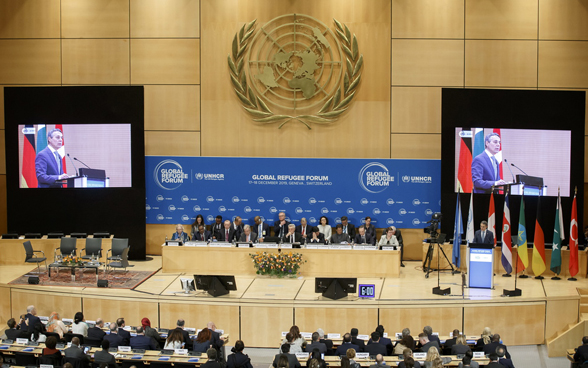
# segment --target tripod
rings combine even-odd
[[[431,233],[430,238],[426,241],[429,242],[429,246],[425,260],[423,263],[423,271],[426,273],[425,278],[428,278],[432,270],[431,265],[433,257],[434,249],[434,245],[437,244],[439,250],[447,261],[451,268],[452,274],[455,274],[456,272],[451,262],[448,258],[441,245],[445,239],[445,234],[441,234],[437,235],[437,233]],[[438,260],[437,265],[438,277],[439,279],[440,267],[440,255],[438,251]]]

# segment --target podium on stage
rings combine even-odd
[[[529,196],[545,196],[547,193],[547,188],[544,184],[543,177],[538,177],[523,175],[516,175],[516,183],[510,185],[510,190],[511,194],[518,195],[522,195],[524,189],[524,195]]]
[[[65,180],[68,188],[102,188],[109,187],[109,178],[105,174],[105,170],[97,169],[80,168],[78,176],[72,177]]]
[[[493,244],[475,243],[469,243],[468,247],[467,258],[468,279],[467,279],[469,288],[483,288],[492,289],[494,288],[493,279],[493,262],[494,258],[493,253],[494,248]]]

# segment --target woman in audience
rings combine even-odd
[[[287,356],[283,355],[281,355],[279,359],[277,364],[277,368],[289,368],[289,362]]]
[[[150,320],[147,318],[143,318],[141,321],[141,325],[143,328],[146,337],[152,337],[157,343],[160,349],[162,345],[162,341],[161,337],[157,331],[153,328],[151,326]]]
[[[404,363],[404,367],[407,368],[413,368],[415,367],[415,363],[419,365],[416,367],[420,367],[420,364],[417,362],[411,357],[406,357],[403,362],[400,363]]]
[[[452,359],[449,357],[445,357],[441,358],[439,352],[437,348],[433,346],[429,348],[424,364],[424,368],[442,368],[444,364],[450,363]]]
[[[310,355],[309,359],[307,360],[306,367],[311,368],[326,368],[328,364],[324,361],[321,354],[319,349],[318,348],[314,348]]]
[[[346,356],[349,360],[350,367],[353,368],[361,368],[360,364],[355,362],[354,359],[356,355],[356,353],[355,349],[351,348],[346,351]]]
[[[207,362],[201,365],[200,364],[200,368],[221,368],[221,365],[218,360],[218,353],[216,349],[212,348],[209,348],[206,353],[208,358]],[[224,368],[224,364],[223,362],[223,366]]]
[[[41,343],[46,341],[46,336],[42,333],[43,331],[43,326],[41,323],[38,323],[33,327],[33,331],[29,338],[32,342],[37,342]]]
[[[213,343],[212,339],[212,335],[211,331],[207,328],[205,328],[199,332],[196,339],[193,344],[193,351],[195,352],[199,352],[203,353],[205,352],[210,348],[211,348]]]
[[[418,361],[414,361],[414,359],[412,356],[412,351],[409,347],[402,352],[403,356],[399,358],[404,359],[398,364],[398,368],[407,368],[406,363],[409,358],[413,360],[412,363],[414,368],[421,368],[421,366],[419,362]]]
[[[290,352],[291,354],[295,354],[303,351],[302,347],[305,342],[304,338],[301,335],[299,329],[295,324],[294,326],[292,326],[289,332],[291,340],[288,340],[288,335],[286,335],[286,337],[281,344],[288,343],[291,345],[290,348]]]
[[[232,353],[227,357],[227,361],[226,368],[253,368],[250,359],[247,355],[243,353],[244,348],[244,344],[242,340],[237,340],[235,344],[234,348],[231,349]]]
[[[475,361],[472,361],[473,355],[473,354],[470,349],[470,351],[466,352],[462,362],[459,362],[458,367],[459,368],[479,368],[479,363]]]
[[[388,229],[387,227],[385,234],[382,234],[382,235],[379,241],[378,245],[382,246],[383,245],[389,245],[398,246],[399,244],[398,240],[394,234],[394,228],[390,227]]]
[[[402,339],[396,343],[395,347],[394,348],[393,355],[402,355],[405,349],[410,349],[414,348],[414,340],[412,336],[408,335],[403,335]]]
[[[181,330],[177,329],[172,329],[174,330],[170,330],[169,334],[166,340],[164,347],[164,349],[169,350],[181,349],[184,345],[183,336]]]
[[[344,356],[342,357],[340,362],[341,368],[351,368],[350,361],[350,359],[348,357]]]
[[[74,320],[72,326],[72,333],[77,334],[79,334],[87,338],[88,326],[86,323],[82,312],[77,312],[74,317]]]
[[[327,217],[323,216],[319,219],[319,224],[318,226],[319,230],[324,236],[326,242],[330,242],[330,241],[332,234],[332,230],[331,226],[329,226]]]
[[[60,338],[63,338],[63,334],[67,332],[68,332],[68,330],[65,325],[60,319],[60,317],[58,313],[57,312],[53,312],[50,316],[48,322],[46,326],[46,330],[47,332],[51,332],[59,334]]]
[[[203,215],[199,214],[198,214],[195,219],[191,226],[192,228],[192,234],[196,234],[198,231],[199,224],[200,225],[204,225],[206,230],[206,224],[205,226]]]
[[[471,352],[471,348],[467,345],[467,341],[465,336],[463,335],[459,335],[456,340],[456,342],[451,348],[451,355],[465,354],[467,352]]]
[[[491,341],[492,335],[491,330],[489,327],[485,327],[481,335],[481,338],[477,340],[476,344],[474,348],[475,351],[483,351],[483,348],[485,344],[489,344]]]
[[[42,350],[42,356],[47,358],[39,358],[39,360],[44,362],[41,364],[52,364],[55,366],[61,365],[62,359],[62,354],[60,350],[56,349],[57,340],[55,336],[51,336],[46,339],[45,344],[46,347]]]

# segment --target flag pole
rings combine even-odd
[[[560,199],[560,188],[558,185],[558,198],[556,208],[557,213],[556,224],[554,227],[554,232],[557,227],[558,227],[559,224],[562,211],[560,204],[561,200]],[[555,244],[555,242],[554,241],[553,246],[559,246],[560,258],[560,272],[556,273],[554,272],[555,276],[550,278],[553,280],[560,280],[562,279],[558,276],[561,272],[561,240],[559,240],[559,244]],[[553,260],[555,249],[554,250],[552,246],[552,254],[551,259]],[[559,233],[561,233],[561,229],[559,229],[558,236],[559,238]]]
[[[577,186],[575,186],[574,197],[574,199],[572,205],[572,216],[570,228],[570,244],[568,247],[570,252],[569,262],[571,265],[572,257],[572,253],[574,250],[571,249],[571,242],[575,242],[575,252],[577,253],[578,245],[577,233],[574,241],[573,236],[573,222],[578,220],[574,218],[574,209],[576,209],[576,217],[577,215],[576,199],[577,191]],[[568,281],[576,281],[578,280],[574,277],[575,275],[569,278],[568,277]],[[576,224],[576,230],[577,228],[577,222]],[[577,261],[577,256],[576,258],[576,263]]]
[[[512,297],[521,296],[522,294],[522,290],[517,288],[518,271],[519,251],[518,240],[517,242],[517,259],[515,263],[515,265],[514,290],[511,290],[503,289],[503,295],[506,296]],[[524,196],[524,183],[522,186],[523,198]]]

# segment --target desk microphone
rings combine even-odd
[[[80,160],[75,157],[73,159],[80,162],[82,164],[89,169],[91,169],[90,167]]]
[[[514,166],[516,168],[521,171],[521,172],[527,176],[529,175],[522,170],[522,169],[515,165],[511,163],[510,165]]]
[[[511,174],[513,181],[513,183],[517,182],[515,181],[515,177],[511,169],[510,170],[510,165],[509,165],[507,160],[505,158],[504,161],[506,163],[509,170]]]
[[[68,158],[69,158],[72,163],[73,166],[76,173],[76,176],[79,176],[77,168],[75,165],[75,164],[72,159],[69,153],[66,154]]]

